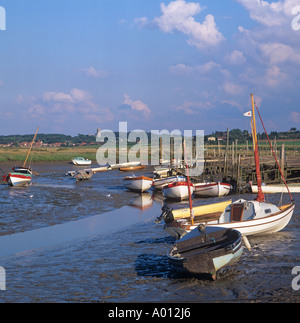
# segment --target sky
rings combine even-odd
[[[249,119],[242,115],[250,109],[250,94],[253,93],[268,131],[286,131],[293,127],[300,129],[300,6],[300,0],[263,1],[259,0],[172,0],[42,0],[0,0],[0,135],[19,134],[33,134],[39,125],[41,133],[84,134],[95,134],[97,128],[119,131],[119,122],[127,121],[128,131],[139,129],[146,131],[157,130],[204,130],[205,134],[237,128],[250,131]]]

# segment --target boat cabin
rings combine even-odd
[[[264,202],[252,201],[248,201],[241,199],[227,206],[222,214],[219,219],[218,223],[223,223],[236,222],[247,221],[262,218],[280,211],[278,207],[272,204]]]
[[[12,170],[17,173],[26,174],[30,174],[32,173],[30,169],[25,167],[14,166]]]

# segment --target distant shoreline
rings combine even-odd
[[[64,162],[69,161],[71,162],[72,158],[81,156],[96,162],[96,152],[99,147],[91,146],[85,147],[62,147],[58,148],[56,147],[34,148],[27,162]],[[7,148],[0,148],[0,162],[21,162],[25,160],[29,148],[15,147],[9,147]]]

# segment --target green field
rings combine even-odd
[[[71,147],[53,148],[55,147],[47,148],[34,148],[31,153],[29,157],[28,162],[56,161],[71,161],[72,158],[81,156],[88,159],[96,160],[96,154],[98,147],[96,146],[88,146],[84,147]],[[0,162],[11,161],[24,161],[28,152],[28,148],[23,148],[10,147],[6,148],[0,148]]]

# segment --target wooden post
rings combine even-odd
[[[239,192],[240,182],[240,164],[241,160],[240,158],[240,154],[238,154],[237,169],[237,180],[236,187],[236,191]]]
[[[282,171],[285,177],[285,145],[286,144],[282,143],[281,150],[281,166],[280,166]],[[281,180],[282,182],[282,179]]]
[[[229,128],[227,128],[227,136],[226,145],[224,159],[224,177],[226,178],[228,175],[228,155],[229,139]]]
[[[160,137],[159,140],[159,148],[160,154],[159,152],[160,162],[161,167],[162,165],[162,161],[163,163],[162,158],[162,137]]]

